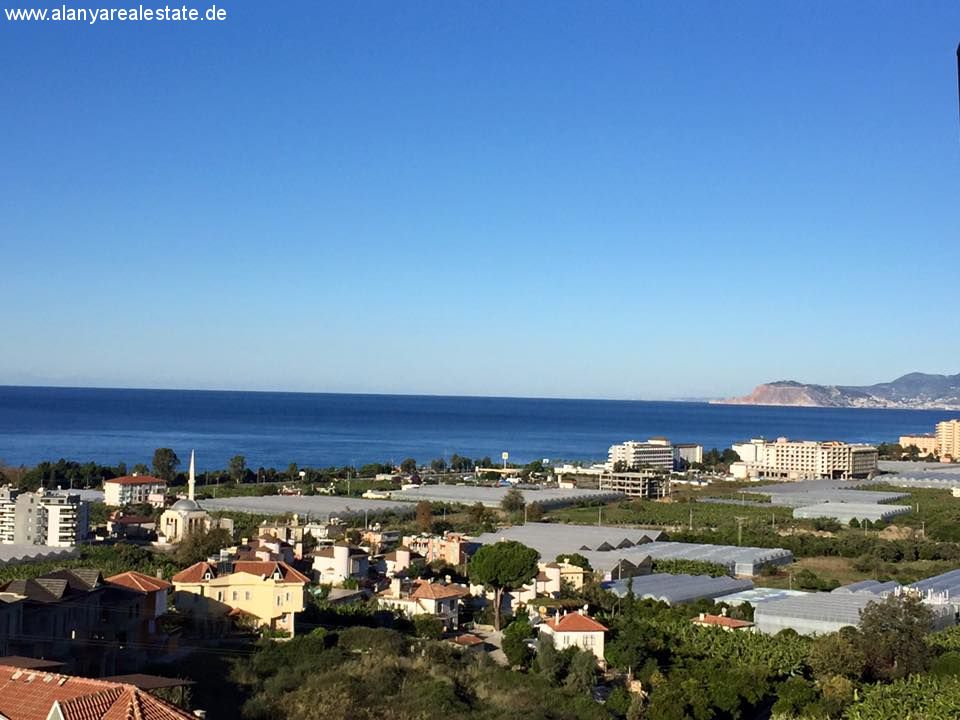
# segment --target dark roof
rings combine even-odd
[[[138,673],[129,674],[106,677],[101,679],[105,682],[121,683],[134,686],[142,690],[151,690],[165,688],[189,686],[196,684],[193,680],[174,678],[170,678],[162,676]]]
[[[58,602],[72,595],[84,594],[103,587],[103,578],[99,570],[94,569],[78,568],[80,569],[60,570],[30,579],[12,580],[0,586],[0,592],[5,592],[20,595],[32,601],[44,603]]]
[[[33,670],[50,670],[60,668],[64,666],[63,662],[14,655],[12,656],[4,656],[0,657],[0,665],[4,665]]]

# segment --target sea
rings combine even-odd
[[[421,462],[456,454],[497,459],[506,451],[511,461],[603,461],[611,443],[663,435],[672,441],[721,448],[752,437],[842,440],[852,442],[895,442],[900,434],[932,432],[937,421],[960,417],[956,411],[741,406],[683,402],[222,391],[65,388],[0,386],[0,461],[13,466],[60,459],[106,463],[149,463],[156,447],[171,447],[184,460],[195,449],[198,470],[223,468],[234,454],[245,456],[248,467],[287,467],[292,461],[301,466],[322,467],[399,461],[410,456]]]

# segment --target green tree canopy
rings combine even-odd
[[[468,568],[470,580],[494,591],[494,609],[495,629],[500,630],[502,596],[504,590],[520,588],[536,575],[538,568],[539,552],[516,541],[502,541],[482,546],[472,557]]]
[[[177,468],[180,464],[180,461],[175,452],[170,448],[157,448],[154,453],[152,461],[154,474],[159,478],[170,484],[175,478]]]
[[[244,456],[240,455],[236,455],[229,460],[228,467],[228,473],[235,482],[242,482],[246,475],[246,461]]]
[[[501,509],[505,512],[512,514],[522,512],[526,504],[524,497],[521,491],[516,488],[510,488],[505,494],[500,503]]]
[[[863,639],[863,648],[869,673],[874,678],[884,680],[903,678],[911,674],[924,671],[930,663],[931,650],[925,639],[932,626],[932,612],[918,596],[899,597],[892,595],[882,601],[870,603],[861,613],[860,629]]]
[[[408,457],[401,462],[400,467],[401,471],[405,473],[414,473],[417,469],[417,461],[413,458]]]

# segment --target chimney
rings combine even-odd
[[[445,575],[445,582],[446,584],[450,584],[452,581],[452,579],[450,575]]]
[[[392,596],[399,597],[401,589],[401,580],[398,576],[391,579],[390,586],[390,591]]]
[[[163,569],[158,567],[155,573],[156,578],[159,579],[163,579]]]
[[[727,608],[725,607],[724,606],[721,610],[721,616],[726,617],[727,615]]]
[[[703,622],[704,621],[706,616],[705,613],[700,613],[699,616],[699,621]]]

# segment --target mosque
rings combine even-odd
[[[157,531],[158,537],[158,544],[167,545],[179,543],[192,533],[205,532],[212,529],[221,528],[233,532],[233,521],[227,518],[213,519],[200,505],[195,499],[195,453],[191,450],[188,480],[188,498],[178,500],[162,513]]]

